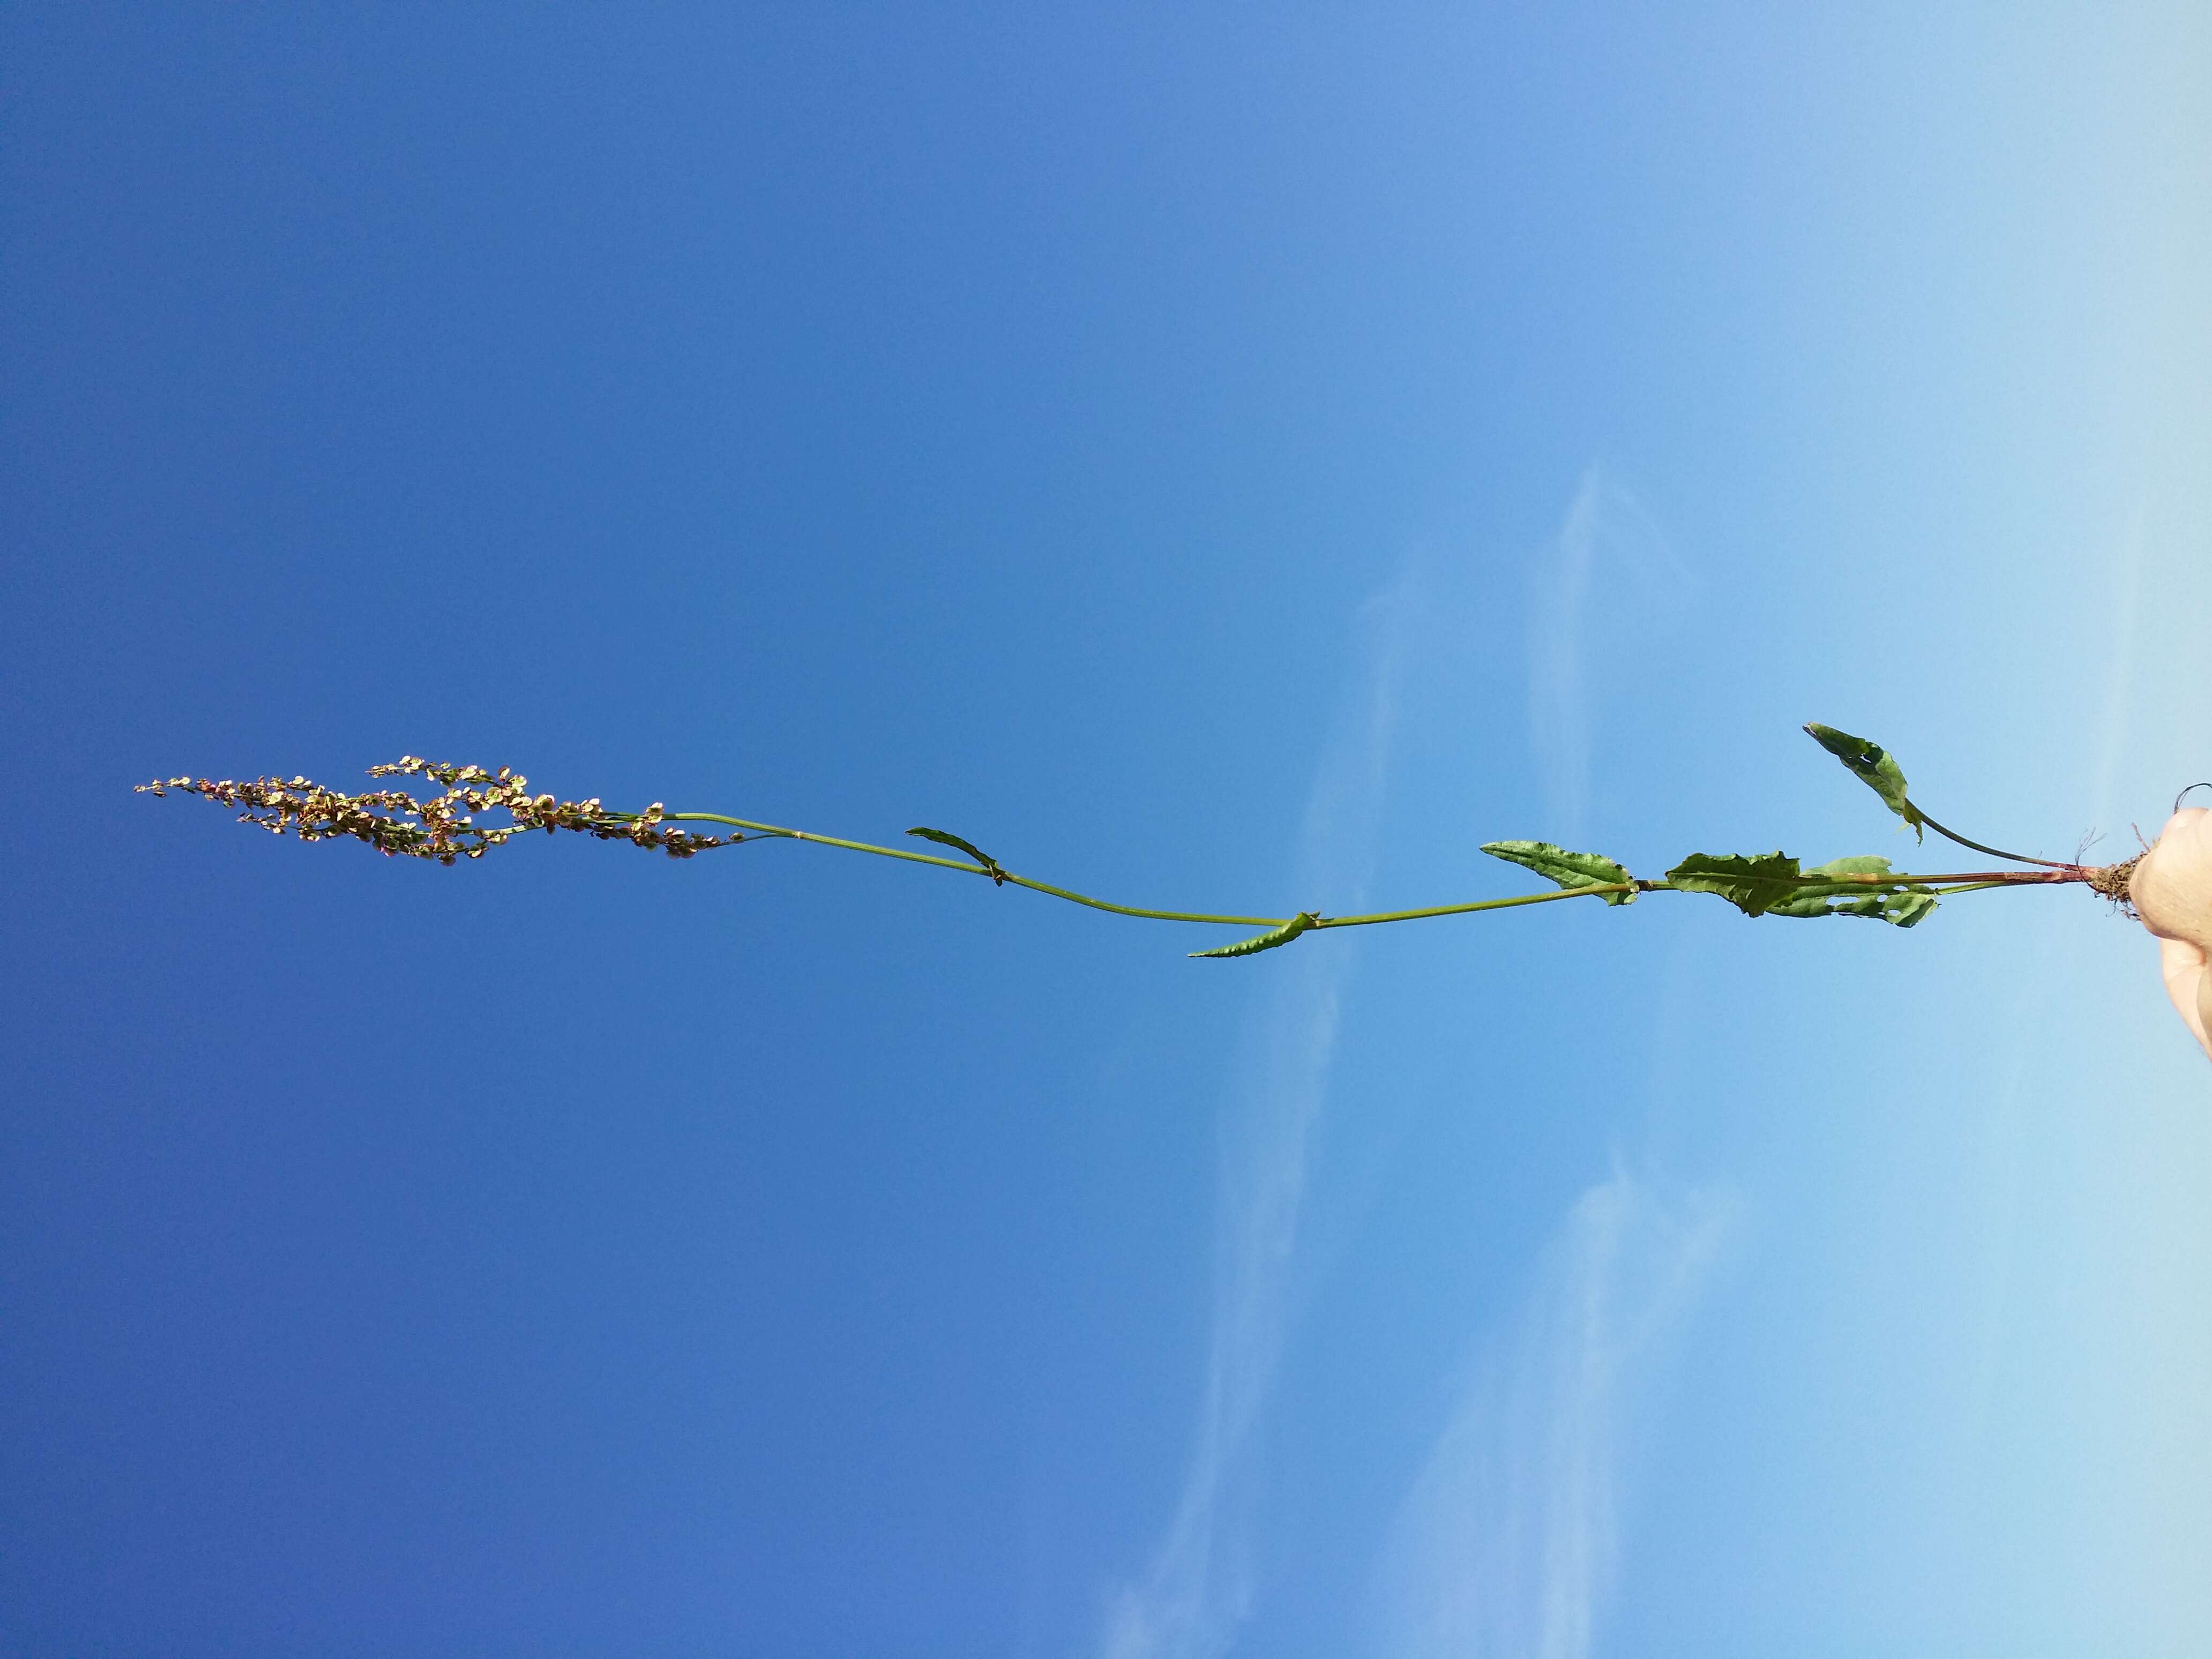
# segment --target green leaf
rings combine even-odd
[[[1936,895],[1923,887],[1910,885],[1881,888],[1853,895],[1851,888],[1844,888],[1823,896],[1807,896],[1787,908],[1778,906],[1772,914],[1811,916],[1828,915],[1857,916],[1880,920],[1901,927],[1913,927],[1937,907]],[[1838,859],[1807,872],[1808,877],[1887,876],[1893,872],[1887,859],[1863,855]],[[1826,908],[1798,908],[1817,904]]]
[[[1904,928],[1913,927],[1937,907],[1936,896],[1924,888],[1904,884],[1890,886],[1840,878],[1890,875],[1889,861],[1875,856],[1850,856],[1802,871],[1796,859],[1778,853],[1759,857],[1694,854],[1667,874],[1669,883],[1679,890],[1711,892],[1725,898],[1751,916],[1768,915],[1799,919],[1838,915],[1877,919]]]
[[[1871,789],[1920,836],[1923,817],[1907,798],[1907,782],[1893,755],[1870,741],[1818,723],[1810,723],[1802,728]]]
[[[1879,918],[1901,928],[1911,928],[1938,908],[1939,901],[1934,893],[1919,889],[1911,889],[1886,896]],[[1850,914],[1874,915],[1872,911],[1855,911]]]
[[[1007,876],[995,860],[964,839],[951,833],[925,827],[914,827],[905,833],[962,851],[975,860],[997,884],[1003,885]]]
[[[1510,840],[1482,844],[1480,850],[1488,854],[1527,867],[1566,890],[1632,883],[1634,878],[1620,864],[1598,854],[1568,851],[1549,842],[1522,840]],[[1607,906],[1632,903],[1638,895],[1632,890],[1601,895]]]
[[[1804,896],[1772,906],[1767,915],[1807,919],[1833,915],[1853,916],[1880,920],[1901,927],[1911,927],[1938,907],[1936,896],[1923,889],[1884,890],[1854,898],[1818,895]]]
[[[1192,957],[1237,957],[1280,947],[1318,925],[1319,916],[1311,913],[1301,913],[1284,925],[1266,933],[1212,950],[1189,953]]]
[[[1838,859],[1804,872],[1808,878],[1834,878],[1892,875],[1892,867],[1887,859],[1872,855],[1855,855]]]
[[[1678,890],[1711,893],[1725,898],[1751,917],[1766,914],[1773,906],[1799,896],[1805,880],[1797,859],[1778,852],[1765,856],[1692,854],[1666,873],[1668,883]]]
[[[1878,890],[1857,893],[1811,892],[1771,907],[1767,915],[1804,919],[1835,915],[1876,919],[1904,928],[1915,926],[1938,906],[1936,894],[1917,887]]]

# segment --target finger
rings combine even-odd
[[[2212,1058],[2212,1036],[2207,1036],[2212,1026],[2212,973],[2208,973],[2207,952],[2185,939],[2160,939],[2161,971],[2170,999],[2207,1055]]]
[[[2135,862],[2129,883],[2129,895],[2143,925],[2160,938],[2189,940],[2203,949],[2212,949],[2212,810],[2190,807],[2172,815],[2151,848]]]

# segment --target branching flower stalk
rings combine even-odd
[[[795,840],[978,876],[1113,914],[1154,921],[1265,928],[1260,934],[1190,955],[1201,957],[1237,957],[1278,948],[1312,932],[1500,910],[1585,897],[1622,907],[1652,891],[1703,892],[1725,898],[1748,916],[1856,916],[1911,928],[1951,896],[2008,887],[2080,884],[2126,907],[2136,860],[2101,867],[2007,853],[1959,836],[1923,812],[1910,799],[1895,757],[1873,743],[1816,723],[1804,728],[1920,835],[1924,829],[1976,852],[2027,867],[1928,873],[1896,872],[1881,857],[1848,857],[1805,869],[1795,856],[1691,854],[1658,880],[1637,878],[1613,859],[1534,841],[1490,842],[1481,850],[1552,880],[1557,890],[1372,914],[1333,916],[1306,910],[1288,917],[1166,910],[1120,904],[1013,872],[958,835],[921,826],[907,833],[963,855],[953,857],[849,840],[708,811],[670,812],[659,802],[637,813],[609,809],[598,798],[571,801],[530,793],[526,778],[508,769],[434,763],[413,756],[369,769],[372,778],[420,777],[443,787],[422,800],[396,787],[347,795],[299,777],[244,781],[172,778],[139,786],[142,793],[188,793],[242,809],[240,820],[308,842],[353,837],[388,855],[429,859],[446,865],[475,858],[529,830],[568,831],[659,849],[677,859],[750,840]],[[686,830],[692,823],[716,825],[734,834]],[[479,823],[483,813],[504,813],[505,823]]]
[[[735,840],[665,828],[665,810],[657,802],[641,813],[611,812],[598,799],[563,802],[549,794],[530,795],[526,778],[502,767],[495,774],[482,768],[429,763],[414,756],[368,769],[370,777],[421,776],[446,786],[442,793],[422,801],[397,788],[345,795],[299,776],[243,781],[177,777],[138,786],[138,792],[165,795],[173,789],[244,808],[239,820],[308,842],[345,837],[362,840],[389,856],[420,857],[450,865],[463,858],[473,859],[530,830],[575,830],[602,839],[623,839],[682,858]],[[503,825],[478,825],[474,815],[489,811],[504,811],[510,820]]]

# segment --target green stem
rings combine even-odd
[[[1632,883],[1595,884],[1548,892],[1429,908],[1342,917],[1322,917],[1314,924],[1318,929],[1377,924],[1539,904],[1584,896],[1595,896],[1659,888],[1661,884]]]
[[[1005,879],[1009,883],[1091,908],[1120,915],[1141,918],[1205,923],[1220,923],[1274,927],[1287,925],[1289,918],[1256,917],[1176,912],[1123,906],[1041,882],[1004,871]]]
[[[831,836],[710,812],[663,813],[661,821],[708,823],[734,827],[760,836],[807,842],[995,879],[1091,908],[1142,919],[1272,928],[1287,926],[1289,918],[1176,911],[1121,905],[1004,870],[988,869],[973,862]],[[1836,876],[1808,885],[1808,891],[1839,892],[1860,887],[1887,889],[1911,886],[1935,888],[1944,895],[1995,887],[2080,882],[2087,878],[2081,866],[2053,866],[2051,872],[1991,871],[1918,875],[1904,873]],[[1679,890],[1665,881],[1638,880],[1438,906],[1316,920],[1316,929],[1364,926],[1516,908],[1612,894]],[[610,818],[633,819],[636,814],[608,813]],[[1976,846],[2001,858],[2016,856]]]
[[[664,813],[662,822],[708,822],[732,825],[760,835],[804,841],[986,877],[994,873],[970,861],[939,857],[705,812]],[[1286,925],[1289,918],[1182,912],[1124,906],[1027,878],[1001,868],[996,875],[1006,882],[1091,908],[1143,919],[1273,927]]]
[[[1927,827],[1955,843],[1969,848],[2015,862],[2031,864],[2063,870],[2076,870],[2083,867],[2079,865],[2039,859],[1994,848],[1970,840],[1945,827],[1908,800],[1907,804]]]
[[[1900,872],[1887,874],[1850,874],[1819,877],[1818,881],[1825,884],[1885,886],[1905,884],[1924,885],[1949,883],[1970,883],[1984,885],[2057,884],[2085,881],[2087,874],[2084,866],[2061,866],[2050,873],[2033,871],[1996,871],[1920,874]]]

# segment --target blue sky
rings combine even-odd
[[[1484,840],[1568,840],[1655,875],[1690,850],[1924,855],[1797,727],[1820,719],[1887,742],[1945,823],[2048,856],[2130,847],[2212,763],[2198,714],[2212,694],[2212,27],[2195,8],[13,8],[0,24],[0,681],[15,813],[0,1197],[0,1652],[1525,1655],[2197,1652],[2212,1635],[2212,1076],[2163,1000],[2149,940],[2078,893],[1960,899],[1917,930],[1745,920],[1712,899],[1660,896],[1326,934],[1249,961],[1190,962],[1216,934],[1113,918],[927,870],[772,843],[679,863],[563,837],[450,870],[272,842],[200,804],[130,795],[153,775],[305,773],[341,787],[404,751],[517,767],[557,793],[725,811],[875,841],[941,823],[1027,873],[1133,902],[1286,915],[1522,892]]]

